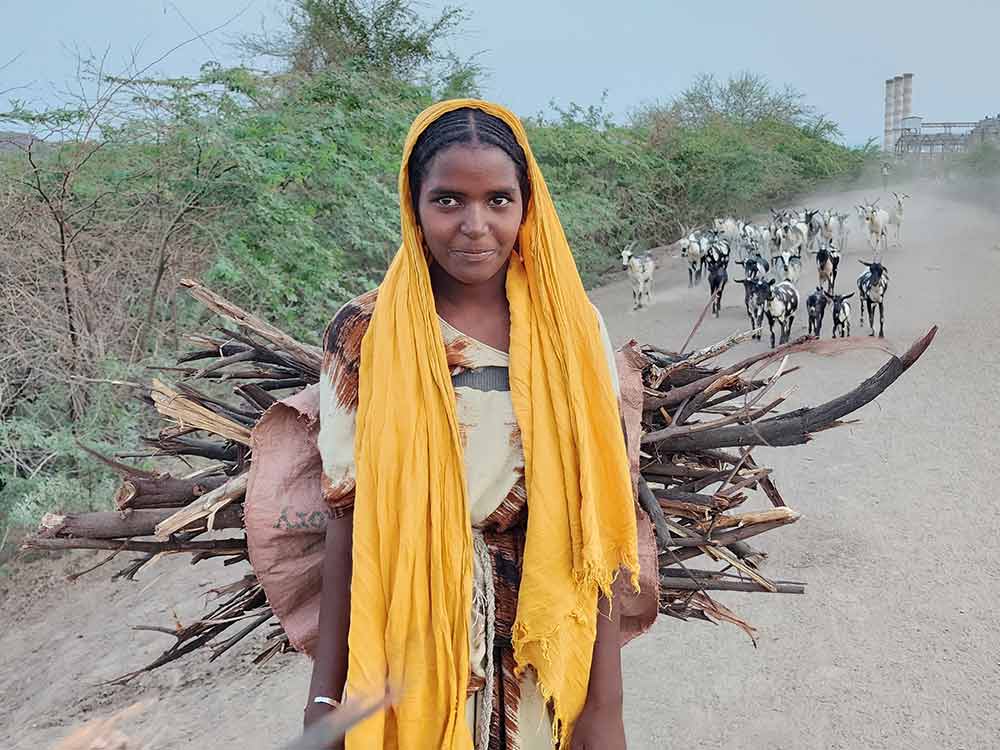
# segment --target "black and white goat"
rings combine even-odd
[[[774,275],[777,281],[787,281],[794,285],[798,283],[798,281],[801,276],[801,256],[796,253],[792,253],[788,251],[783,251],[773,259]]]
[[[645,305],[651,304],[653,276],[655,268],[655,262],[649,253],[637,254],[632,251],[636,243],[632,243],[621,252],[623,267],[627,270],[627,274],[630,281],[633,295],[634,310],[640,309]]]
[[[888,223],[895,228],[895,233],[894,246],[902,246],[902,228],[904,216],[904,200],[910,198],[909,194],[892,192],[892,194],[895,198],[895,204],[889,213],[889,218]]]
[[[686,259],[689,278],[689,288],[701,282],[705,258],[710,242],[709,238],[701,232],[688,230],[678,242],[681,256]]]
[[[708,269],[708,277],[710,292],[712,296],[712,311],[716,317],[719,317],[722,304],[722,297],[728,278],[728,266],[729,258],[728,253],[724,253],[719,245],[713,243],[706,257],[706,262]]]
[[[864,325],[865,311],[867,307],[869,323],[871,330],[870,335],[874,336],[874,311],[877,306],[880,316],[879,337],[884,337],[884,303],[889,281],[887,268],[879,262],[869,262],[858,260],[868,268],[859,277],[857,283],[859,295],[860,319],[860,325]]]
[[[827,302],[827,294],[821,286],[817,286],[815,290],[807,297],[808,329],[809,335],[813,335],[820,336]]]
[[[744,286],[745,296],[745,305],[754,339],[759,341],[762,337],[762,330],[770,287],[769,282],[762,280],[739,279],[735,281]]]
[[[713,219],[713,228],[715,233],[728,241],[731,247],[739,247],[742,238],[744,222],[738,219],[731,217]]]
[[[720,233],[716,231],[712,233],[708,250],[706,254],[706,262],[714,258],[716,263],[722,263],[728,267],[730,259],[732,246],[729,240]]]
[[[853,292],[847,295],[835,295],[825,292],[825,298],[829,299],[833,304],[832,313],[833,338],[836,338],[839,330],[841,338],[845,338],[850,336],[850,317],[851,311],[849,302],[847,300],[854,296]]]
[[[770,269],[770,265],[766,259],[757,251],[745,260],[740,261],[736,261],[736,265],[741,265],[744,269],[747,280],[752,281],[759,281],[764,279]]]
[[[840,258],[840,254],[835,246],[831,244],[821,248],[815,253],[817,264],[819,284],[821,285],[825,284],[830,292],[834,293]]]
[[[768,320],[771,336],[771,347],[775,348],[775,340],[774,323],[779,323],[780,337],[779,343],[783,344],[788,342],[799,303],[799,294],[795,286],[787,281],[776,283],[773,279],[768,282],[768,290],[765,308],[765,313]]]

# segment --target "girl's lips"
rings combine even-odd
[[[467,261],[476,262],[485,260],[495,255],[496,250],[492,249],[486,250],[456,250],[452,251],[453,255],[457,256]]]

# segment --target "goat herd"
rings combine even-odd
[[[689,288],[697,285],[707,276],[713,313],[718,317],[729,276],[728,268],[733,250],[739,257],[733,262],[743,268],[745,278],[735,280],[744,287],[746,311],[757,339],[761,338],[765,316],[771,333],[771,347],[776,345],[775,326],[779,327],[778,343],[787,343],[801,302],[797,286],[802,273],[802,254],[814,255],[819,282],[806,301],[809,334],[820,335],[828,304],[831,308],[833,337],[851,335],[851,294],[835,293],[841,248],[847,248],[851,230],[850,214],[830,210],[771,210],[771,221],[763,225],[733,218],[715,219],[711,229],[686,229],[674,244],[687,261]],[[856,220],[873,254],[873,262],[859,261],[866,267],[856,281],[860,312],[859,325],[863,326],[866,309],[872,336],[875,336],[875,310],[879,314],[878,335],[884,336],[884,303],[889,280],[886,266],[881,261],[881,252],[888,248],[888,232],[894,229],[894,245],[902,244],[905,193],[892,193],[895,202],[890,211],[878,207],[878,199],[856,206]],[[622,251],[622,261],[632,285],[634,310],[651,303],[655,261],[650,253],[636,253],[635,242]]]

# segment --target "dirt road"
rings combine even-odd
[[[903,248],[890,248],[884,259],[891,273],[886,329],[888,344],[900,351],[936,322],[942,329],[921,362],[880,399],[860,412],[861,423],[821,435],[810,445],[769,455],[786,498],[805,518],[760,545],[772,552],[768,570],[778,577],[806,580],[810,586],[805,597],[726,594],[719,598],[759,627],[758,649],[737,628],[661,619],[652,632],[625,649],[626,719],[631,750],[668,748],[745,750],[823,748],[987,749],[1000,745],[1000,516],[993,511],[996,443],[1000,419],[1000,390],[995,381],[1000,363],[1000,215],[912,187]],[[170,641],[162,634],[128,631],[132,624],[170,624],[173,613],[151,609],[149,602],[172,602],[182,622],[199,612],[202,602],[189,594],[235,579],[239,572],[206,562],[193,569],[181,560],[163,559],[136,584],[112,584],[101,570],[72,585],[62,576],[97,560],[84,556],[21,564],[0,582],[0,747],[44,749],[76,723],[144,699],[160,699],[129,730],[156,749],[211,746],[222,749],[271,750],[296,732],[308,677],[306,659],[290,653],[261,668],[249,667],[252,647],[211,664],[202,656],[139,678],[129,688],[96,686],[150,659]],[[666,259],[657,271],[655,305],[631,314],[631,295],[624,280],[593,292],[617,344],[630,337],[677,348],[707,299],[707,289],[688,290],[682,261]],[[808,362],[793,401],[812,403],[852,387],[880,365],[885,355],[870,351]],[[692,345],[704,345],[746,327],[741,287],[728,287],[721,318],[707,320]],[[837,287],[852,290],[864,244],[856,227]],[[810,200],[810,205],[849,208],[861,195],[844,193]],[[815,270],[807,263],[800,286],[803,296],[814,286]],[[806,328],[801,315],[795,333]]]

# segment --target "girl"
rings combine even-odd
[[[315,657],[305,723],[335,709],[341,695],[380,695],[386,680],[400,690],[399,704],[353,729],[346,738],[347,749],[612,750],[623,748],[620,608],[612,603],[612,583],[618,575],[634,589],[638,586],[636,513],[617,403],[614,361],[603,323],[584,291],[550,196],[518,119],[504,108],[476,100],[454,100],[432,105],[414,121],[405,145],[399,181],[402,244],[381,286],[340,309],[325,333],[319,401],[319,447],[327,521],[318,634],[307,646]],[[280,617],[283,610],[265,572],[260,576]],[[291,634],[295,618],[290,613],[281,620]]]

